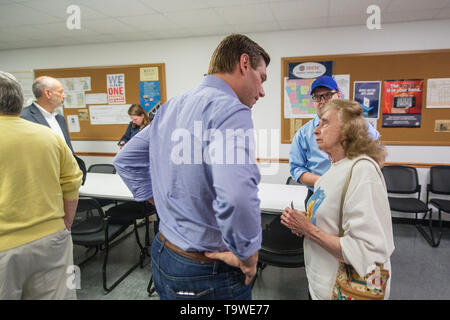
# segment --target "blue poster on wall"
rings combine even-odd
[[[353,96],[355,101],[359,102],[362,108],[364,117],[367,118],[373,118],[378,119],[379,117],[380,102],[381,88],[381,81],[354,81],[354,89]]]
[[[148,112],[159,103],[161,102],[161,98],[160,81],[140,81],[139,83],[140,99],[140,103],[144,108]]]

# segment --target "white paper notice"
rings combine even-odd
[[[450,78],[437,78],[435,79],[428,79],[427,84],[427,103],[426,108],[450,108]]]
[[[61,83],[62,84],[65,91],[90,91],[91,89],[91,78],[89,77],[77,77],[75,78],[57,78]]]
[[[350,75],[333,75],[334,80],[337,82],[339,89],[339,90],[342,94],[342,99],[350,99]]]
[[[84,91],[65,91],[66,97],[64,101],[64,107],[67,108],[85,108],[86,105],[85,100],[85,95]]]
[[[80,132],[80,128],[79,119],[77,115],[68,115],[67,118],[68,124],[68,128],[69,132]]]
[[[128,110],[131,105],[97,105],[95,106],[89,106],[89,110],[91,125],[97,125],[120,124],[127,124],[131,121],[128,114]]]
[[[85,100],[86,104],[107,104],[107,94],[105,93],[97,93],[93,94],[85,94],[86,98]]]

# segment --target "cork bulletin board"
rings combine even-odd
[[[383,86],[385,80],[406,79],[423,79],[422,114],[420,127],[414,128],[396,128],[382,127],[381,114],[377,122],[377,129],[380,133],[382,142],[386,145],[441,145],[446,146],[450,145],[450,132],[435,132],[436,121],[450,121],[450,108],[426,108],[427,80],[434,78],[450,78],[450,49],[435,50],[400,52],[393,52],[333,55],[281,58],[281,143],[290,144],[296,131],[311,119],[305,118],[284,118],[284,79],[289,75],[289,64],[316,61],[333,61],[333,75],[350,74],[350,99],[353,99],[353,81],[381,81]],[[380,105],[383,105],[383,95],[381,95]]]
[[[38,69],[34,70],[34,78],[45,75],[57,78],[90,78],[90,90],[85,92],[87,94],[107,94],[107,75],[124,74],[124,105],[136,104],[141,103],[140,86],[140,81],[142,84],[142,70],[148,70],[153,71],[152,79],[157,79],[160,90],[160,99],[163,104],[167,99],[166,90],[165,66],[162,62],[158,64],[149,64],[127,65],[87,67],[75,68],[49,69]],[[86,103],[84,107],[80,108],[63,108],[64,116],[68,122],[67,116],[74,115],[79,116],[79,132],[69,132],[72,140],[93,140],[116,141],[120,139],[124,134],[128,124],[92,124],[89,115],[89,106],[91,105]],[[109,106],[114,107],[114,103]]]

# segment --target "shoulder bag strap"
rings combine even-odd
[[[366,158],[362,158],[360,159],[359,159],[352,164],[349,174],[344,185],[343,191],[341,199],[340,209],[339,218],[339,225],[338,223],[339,229],[339,237],[342,237],[344,233],[342,226],[343,214],[343,206],[346,194],[352,174],[353,168],[359,161],[364,160],[368,161],[372,163],[373,162]]]

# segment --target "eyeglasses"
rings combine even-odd
[[[319,95],[314,95],[312,96],[312,100],[316,102],[320,102],[322,99],[323,97],[324,101],[326,101],[330,100],[334,94],[339,93],[336,91],[332,91]]]

